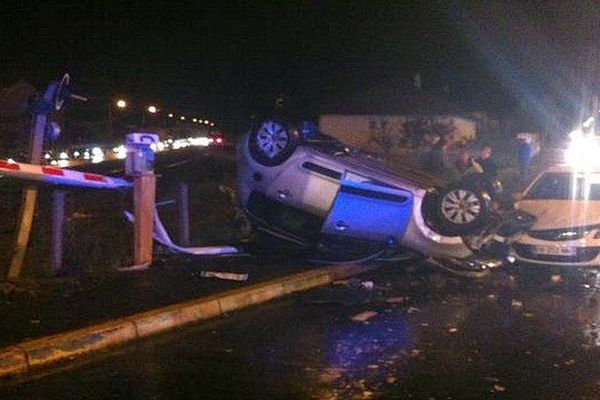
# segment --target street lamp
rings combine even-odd
[[[156,106],[152,105],[151,105],[147,107],[147,111],[152,114],[158,113],[157,112],[158,110]]]
[[[180,120],[184,121],[186,119],[185,116],[180,116]]]
[[[168,116],[169,118],[173,118],[174,116],[174,114],[173,113],[169,113]]]
[[[122,98],[113,99],[115,103],[107,102],[107,110],[106,129],[108,137],[112,140],[114,132],[113,131],[113,111],[114,113],[113,107],[115,107],[121,112],[125,110],[128,106],[128,104],[126,100]]]

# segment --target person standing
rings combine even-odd
[[[480,164],[473,159],[468,152],[464,151],[466,152],[461,153],[456,161],[455,165],[458,172],[463,177],[474,174],[478,174],[483,173],[483,169]]]
[[[434,144],[430,150],[426,153],[423,167],[430,172],[435,174],[439,174],[444,172],[445,168],[447,168],[446,154],[448,145],[446,140],[443,136]]]
[[[520,179],[523,181],[528,178],[529,172],[529,168],[533,157],[533,150],[531,144],[525,139],[519,137],[519,143],[517,151],[517,160],[518,162]]]
[[[491,146],[485,146],[481,149],[479,158],[474,160],[479,164],[483,170],[483,174],[490,178],[496,178],[498,174],[498,167],[492,158],[493,152]]]

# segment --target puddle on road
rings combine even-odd
[[[519,287],[511,277],[504,275],[481,282],[462,280],[437,274],[408,279],[387,279],[385,275],[368,277],[384,291],[352,291],[353,300],[342,300],[348,289],[332,287],[319,293],[320,303],[347,308],[348,319],[332,325],[325,335],[320,366],[306,369],[306,380],[320,383],[309,390],[312,398],[327,399],[414,398],[438,399],[485,398],[501,395],[516,398],[529,398],[535,394],[541,398],[572,398],[574,393],[600,395],[600,352],[600,308],[595,296],[588,291]],[[355,318],[368,313],[368,318]],[[327,302],[327,296],[336,301]]]

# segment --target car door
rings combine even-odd
[[[343,236],[352,238],[386,242],[390,240],[400,242],[412,217],[413,207],[413,194],[409,191],[381,183],[362,176],[350,173],[345,173],[335,199],[323,226],[323,233],[329,235]]]

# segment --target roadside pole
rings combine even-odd
[[[593,120],[593,129],[592,131],[594,135],[599,135],[600,133],[600,104],[599,97],[598,95],[594,95],[592,99],[592,106],[593,110],[592,115],[594,119]]]
[[[38,190],[35,185],[28,185],[24,188],[18,222],[17,235],[13,248],[11,260],[7,276],[7,280],[11,282],[18,280],[20,274],[24,263],[26,250],[28,246],[36,205]],[[40,164],[47,121],[47,116],[52,108],[54,97],[58,89],[57,82],[52,82],[47,88],[43,98],[36,111],[35,121],[31,130],[30,135],[29,162],[32,164]]]
[[[158,143],[158,135],[146,133],[133,133],[127,135],[126,142],[127,149],[126,174],[133,178],[134,189],[133,193],[134,209],[134,254],[133,267],[121,270],[133,270],[145,268],[151,264],[153,259],[153,233],[156,187],[156,177],[154,173],[154,155],[150,145]]]
[[[62,269],[63,255],[63,250],[65,210],[65,191],[63,190],[57,189],[53,191],[52,208],[52,247],[51,264],[53,272],[57,272]]]
[[[189,226],[189,185],[183,181],[178,184],[177,210],[178,216],[178,233],[179,245],[185,247],[189,246],[190,227]]]
[[[152,263],[153,247],[153,229],[155,201],[156,183],[156,176],[153,174],[139,174],[134,177],[134,212],[135,216],[134,229],[134,265],[138,266],[143,265],[148,265]]]

